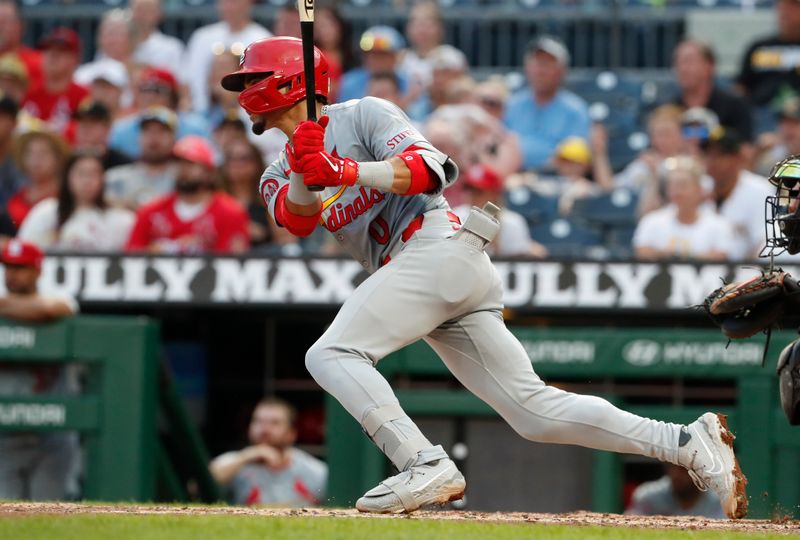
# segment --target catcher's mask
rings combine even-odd
[[[779,357],[777,368],[777,372],[779,377],[779,388],[781,405],[788,420],[791,425],[796,425],[800,424],[800,340],[795,340],[784,348]]]
[[[774,167],[769,177],[769,181],[776,187],[776,194],[765,199],[766,245],[759,256],[765,257],[781,254],[785,251],[792,255],[800,252],[800,205],[798,199],[800,192],[800,155],[795,155],[778,162]]]

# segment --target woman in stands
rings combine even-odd
[[[90,153],[76,153],[69,158],[59,186],[58,196],[45,199],[34,206],[23,222],[18,234],[19,238],[36,243],[45,250],[76,251],[101,251],[105,252],[122,251],[134,222],[134,214],[128,210],[109,207],[105,198],[104,170],[101,156]]]
[[[636,229],[633,240],[636,257],[643,260],[674,259],[690,259],[710,261],[724,261],[728,259],[735,241],[733,225],[713,209],[703,204],[706,197],[702,184],[704,172],[702,164],[696,158],[686,155],[665,159],[667,205],[643,216]]]
[[[223,185],[226,192],[239,202],[241,206],[248,214],[251,246],[255,248],[270,243],[273,237],[272,228],[263,203],[258,195],[259,191],[259,182],[265,167],[263,159],[259,150],[255,145],[244,138],[231,140],[226,149],[222,166]]]
[[[19,168],[27,180],[24,186],[7,201],[7,212],[15,227],[18,229],[35,204],[49,197],[55,197],[58,191],[59,180],[68,152],[66,142],[58,135],[49,131],[36,128],[18,136],[14,143],[14,151],[15,159]]]

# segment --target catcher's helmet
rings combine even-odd
[[[259,114],[294,105],[306,96],[302,48],[302,40],[291,37],[271,37],[252,42],[241,55],[239,70],[224,77],[220,83],[226,90],[240,92],[239,103],[250,114]],[[327,100],[330,83],[328,63],[321,51],[315,47],[314,52],[315,80],[315,94]],[[249,74],[265,76],[262,80],[245,89],[245,78]]]
[[[765,206],[766,230],[766,244],[761,256],[777,255],[785,251],[792,255],[800,252],[800,205],[796,204],[800,193],[800,155],[795,155],[778,162],[773,169],[768,179],[776,188],[776,195],[767,197]]]
[[[777,372],[779,377],[779,388],[781,405],[788,420],[791,425],[796,425],[800,424],[800,340],[795,340],[784,348],[779,357],[777,368]]]

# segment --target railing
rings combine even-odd
[[[86,467],[82,497],[89,500],[116,501],[188,500],[185,475],[188,470],[199,487],[201,498],[209,502],[219,500],[218,488],[207,470],[208,458],[195,426],[190,422],[167,374],[158,375],[159,326],[144,317],[116,317],[80,316],[54,324],[30,325],[0,319],[0,364],[40,365],[79,364],[87,367],[87,386],[79,395],[0,395],[0,431],[74,431],[80,434],[86,453]],[[159,409],[163,423],[169,430],[164,442],[159,440],[157,422]],[[180,444],[177,450],[164,447],[171,436],[177,438]]]
[[[574,68],[664,68],[670,66],[672,50],[683,34],[686,5],[653,7],[647,3],[603,2],[577,2],[563,3],[543,1],[536,3],[505,2],[482,5],[476,3],[460,3],[443,9],[446,41],[462,49],[467,55],[471,66],[478,68],[508,69],[521,67],[526,43],[535,35],[546,33],[557,35],[566,42],[572,54]],[[27,43],[35,43],[47,30],[60,25],[71,26],[79,32],[84,42],[84,56],[88,59],[94,54],[96,30],[100,14],[115,6],[99,3],[66,5],[46,0],[24,8],[26,25],[25,34]],[[165,32],[186,40],[198,26],[215,21],[217,16],[211,0],[167,4],[163,28]],[[361,32],[371,25],[388,24],[402,30],[409,11],[375,2],[367,10],[359,5],[345,5],[341,11],[353,27],[354,47]],[[276,12],[275,5],[260,5],[255,10],[255,19],[269,28]]]

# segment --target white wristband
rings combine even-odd
[[[390,192],[394,181],[394,170],[391,164],[387,161],[380,161],[376,162],[358,162],[358,177],[356,183],[363,186],[372,187],[385,192]]]
[[[287,194],[287,198],[292,202],[299,205],[309,205],[315,203],[318,199],[318,195],[315,193],[310,191],[304,184],[303,179],[303,175],[292,171],[289,176],[290,183]]]

